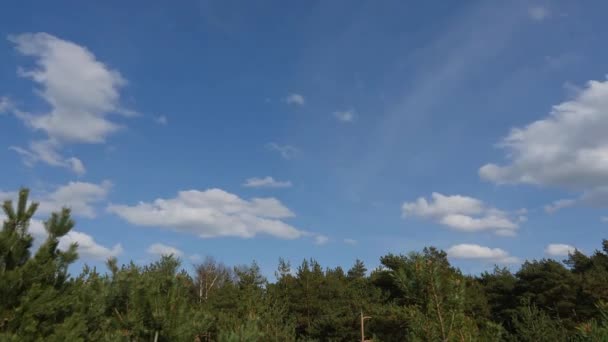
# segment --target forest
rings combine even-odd
[[[600,249],[589,255],[576,251],[563,261],[544,259],[524,262],[515,273],[499,267],[479,275],[467,275],[450,265],[445,252],[432,247],[399,255],[390,254],[380,257],[381,267],[370,270],[357,259],[349,269],[325,268],[312,258],[294,266],[279,258],[275,281],[267,281],[254,261],[248,266],[228,266],[209,257],[191,269],[171,255],[147,265],[119,265],[115,259],[107,260],[107,272],[85,266],[78,274],[70,274],[69,267],[78,257],[76,244],[62,250],[58,248],[60,238],[69,232],[75,225],[68,208],[52,214],[44,223],[49,237],[36,249],[27,228],[38,206],[28,201],[28,190],[23,188],[15,202],[9,201],[2,204],[5,218],[0,236],[0,341],[361,341],[361,321],[364,314],[365,341],[608,341],[608,240],[601,241]]]

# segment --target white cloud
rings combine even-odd
[[[15,44],[17,51],[21,54],[35,59],[36,66],[30,70],[19,69],[19,75],[39,85],[35,92],[50,105],[50,112],[35,114],[14,110],[15,114],[31,129],[47,133],[48,139],[33,143],[45,145],[43,150],[20,148],[20,152],[32,163],[42,161],[54,166],[65,166],[70,164],[69,158],[60,157],[58,150],[67,143],[103,143],[108,135],[120,129],[120,125],[108,119],[108,115],[113,114],[132,116],[135,112],[122,108],[119,103],[120,90],[127,82],[118,72],[99,62],[91,52],[84,47],[69,41],[63,40],[46,33],[27,33],[8,37],[10,41]],[[71,168],[75,170],[85,170],[79,160],[78,165]],[[48,159],[49,153],[54,154],[55,158]]]
[[[268,176],[263,178],[258,178],[256,177],[247,179],[243,186],[248,187],[261,188],[265,187],[266,188],[282,188],[291,187],[292,183],[289,181],[278,181],[271,177]]]
[[[323,245],[330,241],[328,237],[324,235],[319,234],[314,236],[314,243],[317,245]]]
[[[561,103],[553,107],[549,116],[541,120],[536,121],[523,128],[514,128],[507,137],[503,139],[500,145],[506,150],[510,162],[506,165],[486,164],[478,170],[482,178],[499,183],[524,183],[553,186],[583,190],[607,184],[608,180],[608,137],[605,133],[608,129],[608,81],[590,81],[585,89],[581,91],[575,99]]]
[[[168,120],[166,116],[162,115],[158,116],[153,120],[158,124],[162,125],[166,125],[168,124]]]
[[[545,249],[545,253],[550,256],[568,256],[568,254],[573,253],[575,252],[576,248],[570,245],[564,244],[549,244]]]
[[[286,239],[294,239],[302,236],[303,232],[287,224],[281,220],[295,215],[279,201],[273,198],[254,198],[250,200],[244,200],[235,195],[219,189],[211,189],[203,191],[194,190],[180,191],[176,198],[164,199],[160,198],[150,203],[141,202],[134,206],[122,205],[110,205],[107,210],[136,225],[162,227],[184,232],[188,232],[206,238],[225,236],[233,236],[247,238],[253,237],[260,233]]]
[[[48,235],[45,228],[44,223],[42,220],[33,218],[35,219],[30,219],[30,224],[28,228],[29,233],[32,235],[34,239],[36,244],[42,244],[46,239]],[[0,217],[0,219],[4,222],[5,217],[3,216],[4,217]]]
[[[353,245],[353,246],[358,244],[358,241],[354,239],[348,238],[346,238],[343,240],[345,244],[352,245]]]
[[[176,257],[182,257],[184,253],[180,250],[174,247],[162,244],[163,243],[156,243],[151,245],[150,245],[147,250],[148,253],[160,256],[165,256],[172,255]]]
[[[24,113],[26,123],[34,129],[46,132],[51,138],[61,141],[95,143],[103,142],[107,135],[117,130],[120,126],[106,119],[108,113],[123,113],[119,105],[119,89],[127,83],[118,72],[97,61],[94,55],[84,47],[45,33],[28,33],[9,37],[19,53],[36,58],[37,69],[29,70],[21,70],[20,74],[24,77],[28,78],[42,86],[38,90],[41,97],[52,106],[51,112],[37,116]]]
[[[541,21],[549,17],[550,16],[550,12],[547,8],[540,6],[533,6],[528,9],[528,14],[530,18],[537,21]]]
[[[0,114],[3,114],[8,112],[12,110],[14,107],[11,100],[8,97],[4,96],[5,97],[0,97]]]
[[[498,235],[507,236],[515,235],[518,225],[506,212],[495,208],[489,207],[479,200],[474,198],[458,195],[449,196],[434,192],[429,202],[423,197],[418,198],[415,202],[405,202],[402,207],[402,213],[403,217],[408,217],[413,216],[432,220],[438,223],[460,231],[471,232],[490,230]]]
[[[285,98],[285,102],[288,104],[303,106],[305,103],[305,99],[301,94],[293,93],[291,94],[290,94]]]
[[[73,243],[77,243],[79,256],[90,259],[105,260],[111,257],[115,257],[121,254],[123,251],[121,244],[117,244],[111,248],[106,247],[99,244],[90,235],[76,231],[71,231],[60,239],[58,247],[63,250],[67,249]]]
[[[106,180],[99,184],[83,182],[70,182],[64,185],[56,187],[52,192],[31,195],[30,198],[33,202],[38,202],[39,206],[35,216],[50,214],[52,212],[58,212],[64,207],[70,208],[73,215],[89,218],[94,218],[96,215],[94,205],[106,199],[109,192],[112,186],[111,182]],[[0,201],[11,200],[14,202],[18,199],[18,191],[4,192],[0,191]]]
[[[51,212],[58,211],[63,207],[69,207],[74,215],[90,218],[94,218],[96,215],[93,205],[105,200],[111,188],[112,183],[108,181],[104,181],[99,184],[80,182],[69,182],[68,184],[58,187],[54,192],[38,197],[34,197],[34,201],[39,202],[38,214],[47,214]]]
[[[110,248],[106,247],[97,243],[92,236],[85,233],[74,230],[69,232],[59,240],[58,249],[66,251],[73,242],[78,244],[77,250],[80,258],[86,259],[105,260],[111,257],[115,257],[123,253],[123,248],[119,243]],[[46,240],[48,235],[42,220],[38,219],[31,219],[28,231],[34,239],[34,249],[36,249]],[[0,215],[0,223],[4,222],[5,218],[5,215]]]
[[[354,110],[348,110],[346,111],[337,111],[333,113],[334,117],[338,120],[342,122],[349,123],[353,122],[355,118],[355,114]]]
[[[85,167],[80,159],[73,157],[66,158],[59,154],[57,151],[61,146],[52,140],[44,140],[42,141],[32,141],[29,145],[29,149],[25,149],[21,147],[13,146],[9,148],[22,156],[24,163],[28,166],[33,167],[36,163],[40,161],[52,166],[61,167],[69,169],[78,175],[83,175],[86,171]]]
[[[272,151],[274,151],[279,152],[279,153],[283,159],[287,159],[288,160],[293,158],[298,151],[295,147],[288,145],[281,145],[274,142],[273,142],[266,144],[266,148]]]
[[[459,259],[473,259],[490,261],[500,263],[510,264],[519,262],[518,258],[509,255],[509,253],[499,248],[491,248],[474,244],[459,244],[450,247],[447,251],[448,256]]]
[[[506,150],[508,161],[505,165],[487,164],[478,169],[482,178],[501,184],[506,183],[523,183],[554,187],[582,192],[579,198],[559,201],[547,207],[551,211],[557,203],[557,209],[580,202],[591,205],[608,206],[608,137],[605,133],[608,129],[608,81],[589,81],[586,87],[579,92],[574,99],[563,102],[553,107],[548,117],[534,122],[522,128],[514,128],[499,145]]]
[[[601,218],[600,216],[600,221],[603,222],[608,222],[608,216],[602,216]]]
[[[578,201],[574,199],[559,199],[561,200],[557,200],[550,204],[545,206],[544,208],[547,213],[554,213],[564,208],[570,207],[575,205]]]

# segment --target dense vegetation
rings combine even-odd
[[[603,303],[608,300],[608,241],[603,241],[602,250],[588,256],[576,251],[566,261],[542,260],[525,262],[516,274],[501,268],[476,276],[465,275],[450,265],[444,252],[431,247],[405,255],[387,255],[381,258],[381,267],[368,273],[363,263],[357,260],[347,272],[339,267],[325,269],[314,260],[305,260],[294,268],[280,259],[274,283],[267,282],[256,264],[231,268],[208,258],[189,273],[180,268],[180,261],[170,255],[146,266],[131,264],[119,266],[113,258],[107,262],[108,272],[103,274],[86,266],[78,276],[68,275],[68,266],[77,259],[77,246],[61,251],[57,242],[75,226],[68,209],[54,214],[44,223],[49,236],[34,253],[28,225],[38,205],[27,201],[28,190],[22,190],[15,207],[10,201],[3,204],[6,217],[0,236],[0,341],[336,341],[360,341],[360,313],[371,316],[366,323],[367,338],[382,341],[608,341],[608,308]]]

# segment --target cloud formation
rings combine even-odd
[[[447,256],[458,259],[471,259],[482,260],[505,264],[519,263],[519,259],[509,255],[509,253],[499,248],[491,248],[474,244],[458,244],[447,249]]]
[[[339,121],[346,123],[351,123],[353,122],[355,118],[355,114],[354,110],[347,110],[345,111],[337,111],[333,113],[334,117]]]
[[[314,243],[317,245],[323,245],[329,242],[329,238],[328,237],[324,235],[319,234],[314,236]]]
[[[29,165],[42,161],[50,165],[69,168],[79,174],[84,172],[84,167],[78,158],[66,158],[60,155],[59,151],[65,144],[80,143],[104,143],[107,136],[119,130],[121,126],[107,117],[112,114],[131,116],[135,113],[120,106],[120,90],[127,82],[118,71],[112,69],[101,62],[86,48],[72,42],[60,39],[47,33],[25,33],[9,37],[18,53],[35,59],[35,68],[28,70],[18,69],[20,76],[31,80],[39,86],[34,90],[50,107],[50,111],[40,114],[34,114],[14,109],[14,114],[33,130],[44,132],[47,136],[46,140],[31,142],[28,148],[12,147],[21,154]]]
[[[106,260],[111,257],[115,257],[123,253],[123,249],[121,244],[117,244],[110,248],[104,246],[97,243],[91,235],[77,231],[71,231],[60,239],[58,247],[63,250],[67,249],[72,243],[76,243],[78,245],[78,249],[79,256],[89,259]]]
[[[210,189],[204,191],[192,190],[180,191],[175,198],[165,199],[159,198],[152,202],[141,202],[135,205],[109,205],[108,211],[117,215],[134,225],[159,227],[194,234],[202,238],[229,236],[250,238],[260,234],[265,234],[284,239],[294,239],[303,236],[303,232],[282,221],[295,215],[279,201],[273,198],[253,198],[249,200],[244,200],[235,195],[219,189]]]
[[[68,184],[58,187],[54,192],[38,197],[34,197],[34,201],[39,202],[38,214],[46,214],[60,210],[64,207],[70,208],[74,216],[80,216],[93,219],[96,215],[93,205],[106,199],[109,192],[113,184],[108,181],[104,181],[98,184],[83,182],[69,182]]]
[[[415,202],[405,202],[402,206],[402,214],[404,218],[411,217],[416,217],[428,219],[456,230],[467,232],[492,231],[497,235],[510,236],[515,235],[518,226],[517,222],[504,211],[494,208],[488,206],[481,201],[471,197],[456,195],[451,196],[433,192],[429,201],[423,197],[418,198]]]
[[[576,98],[559,104],[553,107],[548,117],[534,122],[522,128],[514,128],[507,137],[501,141],[500,146],[505,149],[508,160],[507,165],[487,164],[480,168],[479,173],[482,178],[498,183],[522,183],[553,186],[571,189],[585,190],[589,188],[608,184],[608,137],[605,133],[608,129],[608,81],[590,81],[585,89],[580,92]]]
[[[255,177],[247,179],[243,186],[247,187],[258,188],[284,188],[291,187],[292,183],[289,181],[277,181],[272,177],[268,176],[263,178],[259,178]]]
[[[174,247],[170,246],[160,243],[157,243],[150,245],[147,250],[148,253],[159,256],[167,256],[172,255],[176,257],[181,257],[185,254],[182,251]]]
[[[544,208],[547,213],[554,213],[564,208],[567,208],[576,205],[577,201],[578,200],[572,199],[562,199],[554,201],[550,204],[546,205]]]
[[[545,252],[548,256],[557,257],[564,257],[576,251],[576,248],[570,245],[564,244],[550,244],[545,248]]]
[[[168,124],[168,120],[166,116],[165,115],[162,115],[155,117],[154,120],[157,124],[163,125],[167,125]]]
[[[93,237],[85,233],[75,230],[69,232],[59,240],[58,249],[64,251],[68,249],[72,243],[76,243],[78,245],[77,249],[79,256],[84,259],[88,259],[104,261],[111,257],[115,257],[123,253],[123,249],[121,244],[117,244],[110,248],[104,246],[96,242]],[[40,246],[47,238],[48,234],[45,228],[43,220],[38,219],[33,219],[30,221],[29,232],[34,239],[34,247]],[[0,223],[5,221],[5,215],[0,215]]]
[[[608,81],[590,81],[572,100],[566,101],[554,106],[547,117],[532,123],[522,128],[514,128],[498,145],[506,151],[507,161],[504,165],[489,163],[478,169],[481,178],[500,184],[512,184],[521,183],[548,186],[581,193],[581,197],[559,200],[545,208],[549,212],[580,203],[599,206],[608,206],[608,134]]]
[[[546,7],[538,6],[533,6],[528,9],[528,14],[530,18],[536,21],[542,21],[549,17],[550,16],[550,12]]]
[[[112,186],[111,182],[106,180],[99,184],[84,182],[72,182],[56,187],[54,191],[46,193],[35,193],[30,197],[33,202],[40,203],[35,216],[47,215],[53,212],[57,212],[66,207],[71,209],[71,215],[89,218],[95,218],[96,216],[94,205],[99,203],[106,199]],[[16,201],[18,197],[18,191],[12,191],[6,192],[0,191],[0,201],[10,200]]]
[[[289,94],[285,99],[285,102],[288,104],[292,105],[303,106],[305,103],[305,99],[303,95],[295,93],[291,93],[293,94]]]
[[[358,241],[354,239],[350,238],[346,238],[342,241],[346,244],[351,245],[353,246],[358,244]]]
[[[21,155],[22,158],[25,165],[32,167],[39,162],[43,162],[50,166],[61,167],[69,169],[78,175],[82,175],[87,172],[81,160],[75,157],[71,157],[67,158],[62,156],[57,150],[62,146],[54,140],[40,140],[38,141],[33,141],[29,143],[29,148],[25,148],[14,146],[9,147],[9,149],[14,151]]]
[[[56,212],[65,207],[71,208],[73,215],[90,218],[94,218],[96,215],[93,205],[105,199],[111,187],[111,182],[105,181],[100,184],[77,182],[71,182],[63,186],[58,187],[55,191],[44,195],[32,196],[32,201],[40,203],[35,216],[30,222],[29,231],[35,240],[35,244],[39,246],[45,241],[48,235],[44,225],[44,221],[38,218],[43,215],[46,216],[52,212]],[[73,243],[77,243],[79,256],[85,259],[104,260],[110,257],[115,257],[123,253],[123,249],[121,244],[117,244],[110,248],[97,243],[91,235],[76,230],[72,230],[59,240],[58,249],[65,250]],[[17,191],[7,192],[0,191],[0,202],[8,200],[16,201],[18,197]],[[0,213],[0,223],[4,222],[5,216]]]
[[[8,112],[12,110],[13,106],[12,102],[11,101],[8,97],[4,96],[5,97],[0,97],[0,114],[3,114]]]
[[[298,151],[296,148],[290,145],[284,145],[278,144],[274,142],[271,142],[265,145],[268,150],[278,152],[281,156],[282,158],[287,160],[291,159],[295,156]]]

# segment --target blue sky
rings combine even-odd
[[[403,2],[337,1],[183,1],[176,3],[141,1],[92,3],[8,1],[0,12],[0,156],[3,168],[0,196],[9,199],[20,186],[28,186],[42,207],[33,228],[40,240],[44,234],[39,222],[50,212],[64,205],[72,207],[78,225],[62,245],[78,241],[83,262],[99,266],[108,255],[123,261],[147,262],[166,252],[178,253],[187,265],[208,254],[230,265],[256,261],[271,275],[280,256],[298,264],[304,257],[314,257],[324,265],[349,267],[358,257],[374,268],[382,254],[407,252],[433,245],[448,251],[451,260],[465,271],[475,273],[500,263],[515,268],[520,260],[547,257],[563,258],[572,247],[591,253],[605,236],[608,199],[608,83],[606,79],[608,54],[601,32],[606,32],[606,2],[534,1]]]

